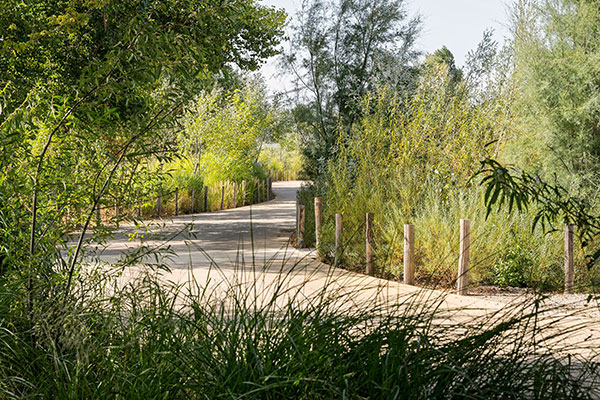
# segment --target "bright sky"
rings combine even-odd
[[[458,65],[463,65],[466,56],[469,51],[475,48],[480,41],[485,29],[492,28],[495,32],[495,39],[501,43],[507,33],[506,26],[507,4],[511,4],[511,0],[407,0],[410,15],[420,14],[423,19],[422,32],[417,47],[429,54],[445,45],[454,55]],[[291,89],[288,79],[276,76],[276,66],[274,60],[270,60],[261,71],[267,80],[268,86],[274,91],[283,91]],[[262,0],[262,4],[271,5],[285,9],[289,17],[294,18],[296,11],[302,6],[302,0]]]

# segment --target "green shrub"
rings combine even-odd
[[[493,283],[499,286],[526,287],[531,285],[531,277],[533,265],[533,261],[518,244],[516,247],[511,247],[508,252],[493,265],[494,277]]]
[[[415,225],[417,281],[427,284],[451,287],[455,284],[457,269],[460,219],[471,219],[471,265],[470,278],[473,284],[494,284],[543,287],[548,290],[558,290],[563,286],[560,268],[563,258],[563,241],[561,232],[543,233],[541,229],[531,230],[535,209],[520,213],[493,212],[487,216],[483,198],[483,190],[471,179],[486,151],[486,143],[498,134],[489,126],[503,123],[503,115],[496,115],[496,122],[490,122],[489,104],[476,107],[460,99],[432,99],[425,95],[404,105],[383,91],[369,98],[366,106],[367,112],[360,127],[349,137],[340,137],[340,148],[326,175],[316,182],[316,191],[324,196],[324,221],[320,254],[331,262],[333,254],[335,213],[344,213],[344,247],[343,262],[346,267],[363,271],[365,258],[364,229],[365,214],[370,211],[375,217],[376,260],[380,275],[387,278],[401,279],[403,271],[403,225],[409,223]],[[578,247],[576,262],[578,270],[586,264],[585,253]],[[581,271],[579,288],[590,287],[591,276]],[[514,254],[515,243],[520,247],[519,254]],[[313,199],[307,198],[303,203],[311,205]]]

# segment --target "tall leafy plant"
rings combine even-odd
[[[315,176],[319,170],[323,172],[326,161],[333,155],[337,138],[337,126],[341,122],[348,132],[361,115],[360,99],[377,85],[385,84],[405,90],[415,79],[415,69],[412,65],[418,54],[414,47],[420,28],[420,18],[409,18],[404,0],[312,0],[304,2],[298,14],[290,49],[282,62],[295,77],[299,94],[294,115],[303,136],[303,148],[307,163],[306,167],[311,176]]]
[[[29,313],[33,313],[36,294],[43,297],[49,282],[62,284],[63,300],[68,297],[87,229],[95,212],[109,196],[119,203],[139,178],[144,164],[153,158],[161,160],[170,158],[174,149],[178,114],[197,92],[212,81],[226,78],[235,65],[243,69],[255,69],[265,57],[275,54],[285,16],[283,12],[262,6],[251,0],[232,2],[210,1],[82,1],[44,1],[23,2],[8,0],[0,10],[0,138],[3,167],[0,172],[0,191],[6,200],[1,207],[7,221],[19,221],[12,231],[18,231],[20,235],[11,235],[7,227],[1,237],[15,237],[2,243],[14,273],[25,278]],[[57,248],[65,239],[64,234],[73,227],[73,222],[83,228],[74,250],[61,268]]]

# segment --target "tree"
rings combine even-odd
[[[233,69],[254,70],[267,57],[277,53],[276,48],[281,39],[285,15],[282,11],[262,6],[254,0],[36,0],[30,1],[6,0],[0,10],[0,143],[2,154],[0,160],[0,213],[3,217],[0,249],[16,271],[26,277],[30,312],[33,308],[33,294],[38,276],[53,274],[58,266],[56,247],[65,240],[65,234],[75,223],[83,226],[78,245],[59,275],[66,278],[47,281],[67,283],[63,294],[67,297],[85,232],[95,211],[109,195],[121,202],[137,194],[125,191],[132,187],[142,169],[140,164],[146,160],[170,157],[174,148],[180,110],[203,88],[218,80],[227,79]]]
[[[559,177],[567,175],[571,188],[574,183],[579,183],[578,189],[595,188],[600,178],[598,167],[600,160],[600,35],[600,9],[597,1],[583,0],[524,1],[517,2],[514,8],[512,26],[514,35],[515,75],[519,95],[515,109],[519,118],[522,134],[518,144],[520,148],[518,162],[535,164],[536,172],[557,173]]]
[[[278,141],[284,133],[287,124],[282,111],[267,100],[263,82],[256,79],[246,79],[240,89],[230,92],[214,89],[199,96],[188,112],[186,128],[180,132],[179,139],[180,148],[187,157],[194,161],[196,171],[200,170],[210,183],[220,180],[240,180],[240,177],[250,178],[263,148],[266,144]]]
[[[307,168],[312,176],[316,176],[319,164],[323,165],[331,156],[337,139],[337,128],[340,123],[346,132],[350,131],[361,111],[361,99],[378,84],[390,84],[396,87],[406,87],[416,73],[411,64],[419,54],[413,48],[420,26],[419,18],[408,19],[404,0],[312,0],[304,2],[302,9],[298,13],[290,50],[284,57],[284,64],[295,75],[299,93],[294,114],[304,135],[304,150],[308,163]]]
[[[449,88],[452,92],[456,86],[462,82],[463,78],[463,74],[461,70],[456,67],[454,56],[450,50],[445,45],[442,48],[427,56],[423,65],[422,66],[421,77],[425,80],[429,79],[440,80],[447,80]],[[423,82],[421,84],[427,85],[427,83]]]

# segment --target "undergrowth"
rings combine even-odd
[[[555,358],[562,346],[554,344],[552,353],[537,350],[544,348],[543,329],[532,322],[541,317],[530,304],[505,313],[470,320],[452,319],[439,309],[445,297],[424,292],[387,302],[375,289],[351,289],[334,273],[306,274],[302,266],[286,264],[272,262],[260,268],[233,264],[233,273],[213,267],[209,282],[172,283],[155,268],[127,272],[127,283],[122,283],[119,271],[102,268],[80,273],[76,290],[64,303],[50,296],[37,299],[34,319],[30,319],[24,307],[23,296],[14,281],[3,280],[0,286],[0,398],[105,398],[276,399],[287,398],[310,399],[455,399],[459,398],[482,399],[585,399],[597,394],[597,363],[573,358]],[[558,341],[574,332],[558,332]],[[314,288],[314,280],[321,278],[325,284]],[[55,289],[60,293],[61,283],[57,281]]]
[[[307,211],[307,245],[314,245],[314,219],[312,204],[315,195],[323,198],[323,225],[319,253],[324,260],[333,262],[335,238],[335,213],[342,213],[344,222],[342,265],[349,269],[365,271],[365,213],[374,213],[375,254],[379,277],[402,279],[403,270],[404,224],[415,225],[416,278],[421,284],[451,286],[455,284],[458,258],[460,219],[471,219],[471,258],[470,279],[475,285],[484,284],[514,285],[553,291],[563,288],[564,241],[562,232],[544,232],[538,227],[531,231],[536,212],[535,207],[519,212],[492,211],[488,216],[484,198],[484,190],[474,176],[486,154],[499,152],[502,148],[501,137],[506,134],[507,117],[501,106],[487,103],[474,104],[457,93],[448,98],[445,93],[423,93],[406,103],[384,89],[365,99],[365,114],[359,126],[350,133],[341,132],[336,157],[315,184],[301,189],[300,198]],[[576,243],[576,288],[580,291],[592,291],[600,277],[599,267],[587,268],[586,251]]]

